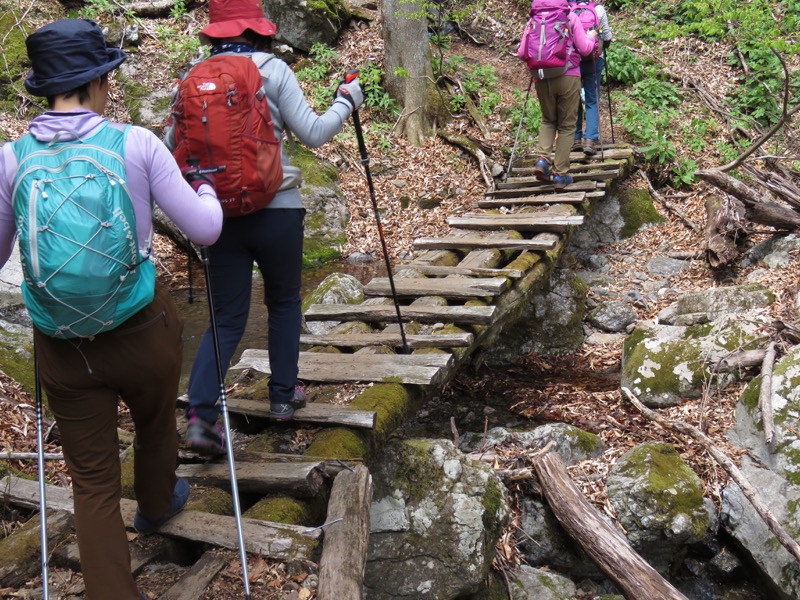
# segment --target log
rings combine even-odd
[[[394,283],[394,293],[389,278],[375,277],[362,289],[365,296],[373,296],[390,297],[395,293],[400,297],[441,296],[445,298],[467,298],[497,296],[501,294],[508,288],[509,282],[505,277],[477,278],[467,277],[454,278],[450,277],[406,277],[397,279]]]
[[[370,506],[372,495],[372,485],[371,476],[366,466],[358,465],[354,471],[342,471],[334,481],[328,506],[326,522],[341,521],[330,526],[326,531],[320,563],[319,579],[317,600],[360,600],[362,596],[370,527]]]
[[[0,541],[0,554],[3,558],[0,562],[0,587],[21,588],[41,570],[41,539],[40,516],[38,512],[18,530]],[[65,511],[48,511],[46,523],[47,531],[48,548],[54,548],[72,534],[73,522],[72,515]]]
[[[207,550],[196,563],[171,587],[158,600],[195,600],[201,597],[214,577],[228,564],[221,556]]]
[[[695,176],[710,183],[719,189],[739,199],[745,206],[746,216],[750,221],[779,229],[794,231],[800,228],[800,213],[768,199],[757,192],[742,182],[723,172],[718,169],[698,170]]]
[[[497,308],[493,306],[432,306],[418,307],[400,306],[401,316],[404,320],[413,320],[426,323],[460,323],[490,325]],[[357,304],[313,304],[305,311],[305,318],[308,322],[312,320],[323,321],[359,320],[367,322],[396,322],[397,318],[394,306]]]
[[[320,334],[301,334],[300,339],[301,344],[313,346],[331,346],[351,348],[356,348],[374,346],[385,346],[399,348],[403,346],[402,337],[399,333],[374,332],[370,333]],[[458,334],[430,334],[426,335],[416,334],[406,335],[406,342],[411,349],[426,348],[445,348],[468,347],[472,344],[474,337],[472,333],[462,333]]]
[[[762,415],[762,420],[766,445],[771,448],[774,440],[775,428],[771,398],[773,369],[776,357],[776,343],[770,342],[765,353],[762,365],[761,374],[761,383],[759,391],[758,405]]]
[[[577,541],[588,556],[621,591],[627,600],[688,600],[633,550],[624,536],[604,520],[595,508],[591,506],[571,479],[560,456],[554,452],[548,452],[533,462],[543,493],[557,519],[571,537]]]
[[[705,238],[707,257],[710,266],[714,269],[723,268],[733,263],[738,255],[738,249],[736,243],[736,237],[746,235],[741,227],[737,225],[737,217],[744,215],[731,214],[731,208],[720,195],[710,195],[706,198],[705,205],[707,219],[706,223]]]
[[[323,465],[320,461],[312,462],[257,463],[237,461],[235,467],[239,490],[246,493],[275,494],[283,494],[296,497],[311,498],[316,496],[325,483]],[[199,485],[228,489],[230,482],[230,473],[227,463],[203,463],[201,464],[185,464],[178,467],[177,475]]]
[[[699,442],[703,447],[728,473],[779,542],[788,551],[798,560],[800,560],[800,546],[783,527],[764,502],[756,488],[752,486],[732,460],[726,455],[704,434],[699,430],[691,425],[680,421],[673,421],[666,419],[651,409],[642,404],[634,394],[627,388],[622,388],[623,393],[639,411],[647,417],[666,429],[678,432],[689,436]]]
[[[521,269],[468,267],[452,266],[444,266],[420,264],[411,263],[412,264],[397,265],[394,270],[398,273],[405,270],[412,270],[423,275],[443,276],[452,275],[464,275],[474,277],[507,277],[513,279],[518,279],[523,277],[524,273]]]
[[[582,215],[567,216],[536,213],[492,214],[468,214],[457,217],[451,217],[447,219],[448,225],[455,228],[479,230],[511,229],[518,231],[554,232],[563,232],[568,230],[572,227],[582,225],[584,220]]]
[[[714,372],[727,372],[740,370],[746,368],[754,367],[762,364],[766,353],[766,349],[757,349],[755,350],[744,350],[736,352],[718,361],[714,368]]]

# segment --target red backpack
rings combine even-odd
[[[272,201],[283,180],[280,143],[275,134],[263,84],[260,68],[275,56],[262,54],[249,55],[221,54],[207,59],[194,66],[181,81],[171,117],[175,125],[175,148],[173,155],[181,168],[193,165],[203,169],[220,167],[215,175],[216,191],[226,217],[242,216],[264,208]],[[256,58],[265,58],[257,65]]]
[[[535,71],[534,75],[540,79],[546,79],[559,76],[565,73],[569,67],[569,59],[572,48],[572,41],[568,17],[570,10],[567,0],[533,0],[530,10],[530,18],[524,30],[517,57],[525,61],[529,70]]]
[[[585,31],[596,30],[599,34],[600,28],[600,21],[596,9],[596,3],[590,0],[568,0],[572,11],[577,16]],[[597,48],[593,54],[592,54],[581,59],[591,61],[593,58],[601,56],[602,43],[599,43]]]

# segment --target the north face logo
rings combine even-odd
[[[206,92],[210,92],[216,90],[216,86],[214,82],[204,82],[196,86],[198,90],[199,91]]]

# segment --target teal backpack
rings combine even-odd
[[[29,134],[12,144],[19,165],[12,194],[24,279],[22,286],[23,299],[35,326],[49,336],[60,338],[90,337],[115,328],[153,300],[155,281],[155,265],[138,250],[134,208],[127,186],[124,159],[125,143],[130,125],[120,129],[106,124],[90,138],[63,141],[41,142]]]

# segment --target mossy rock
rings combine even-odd
[[[294,525],[304,525],[311,526],[319,520],[319,508],[312,502],[290,497],[267,497],[261,499],[243,513],[244,517],[266,521]]]
[[[624,225],[620,233],[622,239],[630,237],[647,225],[662,223],[666,220],[659,214],[654,205],[651,196],[647,190],[635,188],[629,188],[620,191],[619,199],[620,207],[620,213],[624,221]]]
[[[304,185],[326,187],[333,189],[337,189],[338,177],[338,170],[336,166],[326,161],[321,160],[309,149],[299,144],[295,144],[287,146],[289,156],[292,164],[301,169],[303,176],[303,181]]]

